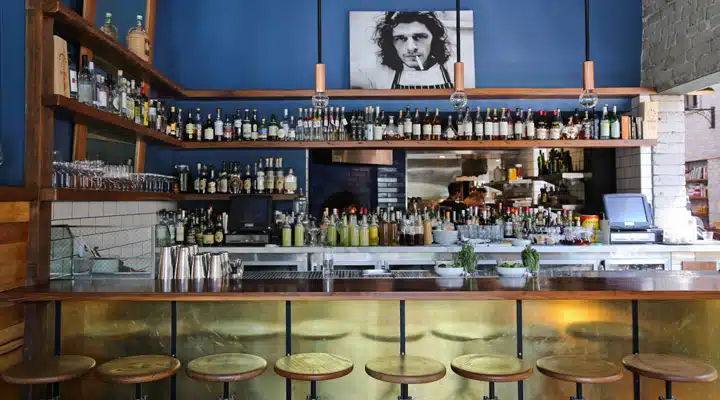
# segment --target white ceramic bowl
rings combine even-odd
[[[527,269],[523,267],[521,268],[508,268],[497,266],[496,269],[499,275],[505,277],[521,277],[525,275],[527,271]]]
[[[453,231],[445,230],[435,230],[431,233],[433,233],[433,239],[434,243],[442,245],[452,245],[456,243],[458,239],[458,231],[454,230]]]
[[[455,277],[462,276],[464,273],[464,268],[448,267],[443,268],[438,265],[436,265],[434,269],[435,272],[438,276],[443,277]]]
[[[524,247],[532,243],[530,242],[532,241],[525,239],[512,239],[511,242],[513,246]]]

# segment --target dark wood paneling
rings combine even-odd
[[[30,203],[26,202],[0,202],[0,224],[4,223],[21,222],[28,222],[30,217]]]
[[[28,222],[16,222],[10,223],[0,224],[0,245],[4,244],[21,242],[27,245],[28,235]]]

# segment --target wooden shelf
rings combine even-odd
[[[518,140],[496,141],[422,141],[406,140],[386,141],[264,141],[246,142],[242,141],[224,142],[188,142],[181,144],[184,149],[226,149],[233,148],[244,149],[271,148],[294,149],[424,149],[428,150],[437,149],[474,149],[483,150],[545,148],[619,148],[653,146],[656,144],[656,140]]]
[[[43,12],[54,19],[55,31],[68,39],[73,39],[78,41],[84,46],[93,51],[94,55],[120,69],[136,79],[149,83],[154,89],[161,93],[178,97],[183,97],[183,89],[154,68],[152,64],[143,60],[117,42],[113,40],[99,29],[94,26],[60,0],[44,0]]]
[[[710,215],[707,213],[692,213],[692,216],[699,217],[707,217]]]
[[[466,93],[469,99],[577,99],[582,92],[582,88],[467,88]],[[448,99],[453,89],[328,89],[327,94],[332,99],[416,99],[420,100],[437,99]],[[307,89],[297,90],[184,90],[185,97],[197,99],[308,99],[313,95],[313,90]],[[598,95],[602,98],[629,98],[657,93],[654,89],[637,87],[610,87],[597,89]]]
[[[41,190],[41,200],[46,201],[171,201],[175,200],[174,193],[137,192],[128,192],[96,190],[54,189],[50,188]]]
[[[180,194],[174,195],[175,200],[190,201],[206,201],[210,200],[225,201],[230,200],[233,196],[238,197],[255,196],[253,195],[246,195],[238,194],[240,195],[226,194],[196,194],[191,193],[187,194]],[[295,198],[295,194],[270,194],[266,196],[271,196],[274,201],[290,201]]]
[[[0,186],[0,202],[30,201],[37,200],[37,191],[30,188],[19,186]]]
[[[706,183],[709,181],[706,179],[686,179],[686,183]]]
[[[704,196],[689,196],[689,199],[692,200],[708,200],[708,197]]]
[[[44,105],[51,108],[65,110],[73,114],[76,121],[80,121],[90,125],[101,123],[123,129],[132,132],[136,135],[175,146],[180,147],[183,145],[182,141],[178,140],[167,135],[128,120],[108,112],[102,111],[73,99],[59,95],[46,95],[43,99]]]

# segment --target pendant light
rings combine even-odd
[[[586,58],[583,67],[583,91],[579,98],[579,104],[585,108],[594,108],[597,104],[599,99],[594,85],[594,62],[590,60],[590,5],[589,7],[590,0],[585,0],[585,48]]]
[[[460,0],[456,0],[456,31],[457,61],[454,66],[454,91],[450,97],[451,106],[459,111],[464,108],[468,102],[468,98],[464,90],[464,65],[461,61],[460,14]]]
[[[322,62],[322,0],[317,0],[317,21],[318,35],[317,39],[318,59],[315,69],[315,91],[312,97],[312,104],[315,109],[322,109],[327,107],[329,103],[329,98],[326,93],[325,79],[326,77],[325,70],[325,66]]]

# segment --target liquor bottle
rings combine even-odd
[[[260,194],[265,193],[265,175],[264,171],[263,160],[261,159],[256,163],[255,178],[255,184],[253,193]]]
[[[448,115],[447,124],[442,134],[442,139],[445,140],[455,140],[457,136],[457,133],[454,126],[453,121],[452,115]]]
[[[203,238],[202,245],[206,247],[214,246],[215,232],[213,220],[210,214],[206,221],[206,226],[203,232]],[[209,210],[208,214],[212,213]]]
[[[498,108],[494,108],[493,111],[493,115],[491,121],[491,135],[493,140],[498,140],[501,138],[500,133],[500,120],[498,116],[497,109]]]
[[[537,124],[536,131],[536,139],[541,140],[547,140],[548,136],[548,128],[545,116],[545,111],[541,110]]]
[[[470,108],[466,106],[465,116],[463,121],[462,121],[464,128],[464,139],[467,140],[473,140],[474,137],[473,132],[473,126],[474,126],[471,115],[470,114]]]
[[[251,128],[251,133],[250,140],[256,141],[259,139],[258,124],[257,109],[253,109],[252,111]]]
[[[98,83],[97,88],[98,97],[97,104],[97,108],[103,111],[109,111],[108,104],[108,89],[104,79],[101,75],[97,75],[96,79]]]
[[[126,118],[131,121],[135,122],[136,100],[135,80],[130,80],[130,86],[126,94],[126,103],[127,101],[126,110]],[[170,137],[170,132],[169,125],[170,121],[168,119],[165,132]]]
[[[78,80],[78,99],[81,103],[85,104],[92,105],[92,89],[93,91],[92,77],[88,68],[88,58],[87,54],[82,56],[81,65],[82,63],[80,74]]]
[[[614,105],[610,119],[610,139],[620,139],[621,133],[620,120],[617,114],[617,106]]]
[[[484,122],[481,114],[481,110],[479,106],[476,109],[476,113],[474,123],[474,131],[475,139],[479,140],[483,140],[484,138]]]
[[[228,171],[228,192],[232,194],[241,194],[242,181],[238,164],[234,162],[230,166]]]
[[[303,214],[298,214],[294,228],[294,247],[300,247],[304,246],[305,232],[303,221]]]
[[[207,170],[207,166],[203,165],[201,167],[199,186],[199,193],[204,194],[208,193],[208,183]]]
[[[559,140],[561,136],[562,123],[562,119],[561,114],[559,110],[554,110],[553,113],[553,120],[552,120],[549,132],[549,140]]]
[[[224,227],[223,214],[218,214],[215,225],[214,238],[214,246],[222,246],[225,244],[225,240]]]
[[[531,107],[528,110],[528,114],[526,118],[524,123],[525,129],[524,135],[527,140],[534,140],[536,136],[535,124],[534,115]]]
[[[91,84],[92,89],[91,91],[92,99],[91,103],[94,107],[98,107],[97,103],[98,101],[98,91],[97,93],[98,82],[97,77],[95,73],[94,62],[90,61],[88,64],[89,77]]]
[[[297,190],[297,178],[295,174],[294,176],[294,169],[289,167],[288,172],[288,173],[284,180],[284,188],[286,193],[289,194],[294,194]]]
[[[176,214],[177,219],[175,223],[175,244],[180,245],[184,244],[186,240],[185,229],[186,219],[185,212],[186,211],[182,210]]]
[[[265,183],[264,184],[264,193],[269,194],[275,193],[274,192],[275,177],[274,174],[275,172],[273,163],[274,159],[272,158],[266,158],[265,161],[265,168],[264,170],[265,174],[264,179]]]
[[[224,124],[221,115],[221,109],[217,107],[217,112],[216,117],[214,121],[213,128],[214,136],[213,140],[218,141],[223,141],[224,135],[223,131],[224,129]]]
[[[593,135],[592,134],[592,125],[593,125],[591,120],[589,117],[589,113],[586,109],[585,112],[584,117],[581,123],[581,129],[580,138],[585,140],[592,139]]]
[[[245,194],[250,194],[252,193],[252,189],[254,185],[253,182],[253,178],[251,174],[251,168],[249,164],[248,163],[245,167],[245,172],[242,179],[242,193]]]
[[[226,114],[225,115],[225,119],[223,123],[223,140],[226,141],[232,141],[233,139],[233,124],[231,120],[230,115]]]
[[[283,167],[283,159],[284,158],[280,157],[275,159],[275,176],[274,193],[280,194],[285,192],[285,179]]]
[[[185,229],[184,227],[185,237],[184,244],[188,246],[193,245],[199,245],[196,239],[197,234],[193,216],[190,214],[185,221]]]
[[[242,123],[241,110],[237,108],[233,121],[233,135],[235,140],[239,141],[243,139],[242,130]]]
[[[217,189],[217,192],[223,194],[228,193],[228,187],[229,189],[228,180],[228,175],[227,164],[224,160],[221,165],[221,170],[219,174]]]
[[[298,109],[298,114],[296,123],[295,128],[295,140],[301,141],[305,140],[305,131],[304,126],[303,109],[301,108]]]
[[[196,139],[195,135],[196,131],[195,125],[192,116],[191,110],[188,110],[187,121],[186,119],[185,125],[185,129],[184,136],[183,140],[188,141],[195,141]]]
[[[290,128],[290,122],[288,118],[288,109],[284,109],[283,114],[284,114],[283,119],[280,124],[279,128],[277,132],[277,140],[279,141],[283,141],[287,140],[287,136],[289,132]]]
[[[193,182],[193,189],[194,193],[201,193],[200,189],[200,185],[201,173],[202,165],[201,163],[197,163],[197,174]]]
[[[375,119],[373,132],[374,132],[373,140],[382,140],[383,138],[384,127],[383,129],[384,122],[383,119],[380,114],[380,107],[376,105],[375,112]]]
[[[209,194],[213,194],[217,193],[217,182],[215,174],[215,167],[211,165],[209,168],[209,178],[207,181],[207,193]]]
[[[242,121],[242,137],[243,141],[250,141],[252,138],[252,126],[249,115],[249,109],[245,109],[244,112],[244,117]]]
[[[373,114],[372,107],[365,107],[365,136],[366,134],[365,140],[374,140],[374,127]]]
[[[149,98],[148,98],[141,82],[140,87],[140,94],[139,98],[141,99],[140,103],[141,107],[141,120],[139,123],[146,127],[149,126]],[[178,138],[181,138],[182,134],[182,131],[178,130]],[[179,117],[178,119],[178,125],[182,121]]]
[[[214,134],[214,125],[212,120],[212,116],[209,112],[204,126],[203,127],[203,139],[206,141],[213,141],[215,137]]]
[[[268,140],[268,136],[269,130],[266,124],[266,120],[263,116],[260,121],[260,123],[258,127],[258,140],[262,141],[266,141]]]
[[[159,100],[150,100],[149,104],[148,117],[148,126],[152,128],[155,128],[157,123],[158,111],[158,106]],[[190,117],[191,111],[192,110],[188,110],[188,114]]]
[[[400,139],[401,137],[400,131],[398,127],[394,121],[394,116],[390,115],[389,118],[389,122],[386,127],[383,133],[383,139],[387,140],[391,140]]]
[[[299,124],[297,124],[297,126],[295,121],[294,116],[290,116],[290,119],[288,125],[287,136],[286,140],[291,141],[295,141],[297,137],[297,130],[299,126]]]
[[[149,61],[150,49],[151,45],[146,32],[142,25],[143,15],[137,15],[137,21],[136,26],[130,29],[127,35],[126,41],[128,49],[139,57],[145,61]]]
[[[423,119],[422,128],[422,139],[425,140],[431,140],[432,138],[433,123],[433,119],[432,119],[428,108],[426,106],[424,121]]]
[[[457,121],[457,125],[456,129],[457,133],[457,139],[460,140],[465,140],[465,134],[464,117],[462,113],[462,110],[458,110]]]
[[[278,127],[276,118],[274,114],[272,114],[269,122],[267,140],[272,141],[276,141],[277,139],[277,135]]]
[[[200,110],[200,108],[196,108],[196,113],[195,120],[193,124],[194,130],[194,135],[195,141],[202,141],[203,139],[203,135],[204,131]]]
[[[118,30],[112,22],[112,13],[106,11],[105,16],[105,24],[101,26],[100,30],[116,41],[118,40]]]
[[[345,111],[345,106],[342,106],[340,111],[339,132],[338,140],[342,141],[346,141],[348,138],[348,122],[346,118]]]
[[[411,136],[406,139],[418,140],[422,140],[422,125],[419,112],[419,108],[415,108],[415,114],[412,123],[412,127]]]
[[[437,108],[436,107],[435,114],[432,124],[432,140],[440,140],[442,133],[442,126],[439,115],[439,109]]]
[[[505,108],[501,108],[501,115],[498,128],[499,130],[499,135],[498,139],[505,140],[509,139],[508,138],[509,133],[508,126],[508,117],[506,114],[506,110]]]
[[[486,118],[485,116],[483,131],[484,129],[484,137],[485,139],[490,140],[494,139],[493,135],[494,127],[492,116],[491,111],[490,113],[490,108],[486,108]]]
[[[73,53],[69,53],[68,58],[68,79],[70,98],[78,100],[78,72],[77,65],[75,62],[75,58]]]
[[[600,122],[600,139],[610,139],[610,126],[611,122],[608,113],[608,106],[606,103],[603,107],[603,111],[602,116]]]
[[[516,115],[514,123],[514,128],[513,135],[515,140],[521,140],[525,131],[524,120],[524,110],[521,108],[516,109]]]
[[[183,140],[185,136],[186,132],[185,127],[185,121],[183,118],[183,112],[182,108],[178,108],[177,121],[177,127],[178,139]]]
[[[403,127],[403,135],[404,139],[411,139],[413,135],[413,120],[410,113],[410,105],[406,105],[405,114],[403,121],[402,119]]]

